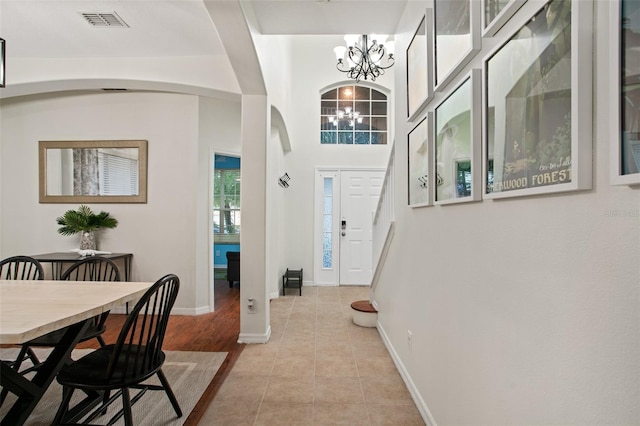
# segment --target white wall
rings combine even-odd
[[[38,204],[38,140],[145,139],[149,140],[148,177],[148,204],[96,204],[91,206],[95,211],[106,210],[119,220],[118,228],[104,231],[100,238],[100,249],[115,252],[133,252],[133,280],[155,280],[170,272],[180,276],[182,286],[174,312],[189,314],[208,311],[208,283],[203,279],[208,268],[195,266],[209,263],[207,216],[209,151],[218,144],[226,150],[236,151],[239,143],[239,103],[212,100],[200,102],[197,96],[157,93],[88,93],[68,95],[39,95],[2,101],[1,146],[0,191],[2,207],[0,219],[1,232],[0,255],[33,254],[69,250],[78,246],[76,238],[59,236],[55,219],[68,209],[77,208],[76,204]],[[206,124],[200,124],[201,119],[207,119]]]
[[[268,297],[274,298],[278,296],[281,277],[286,269],[283,252],[286,242],[282,239],[285,217],[282,211],[286,193],[277,183],[278,178],[287,171],[282,161],[284,153],[290,149],[288,134],[288,124],[296,119],[291,99],[290,81],[293,70],[291,66],[293,59],[291,48],[291,38],[284,36],[266,36],[259,33],[252,8],[246,6],[245,11],[252,33],[253,40],[260,63],[268,95],[268,100],[271,110],[270,134],[267,140],[265,188],[266,192],[266,254],[265,284]],[[244,187],[243,194],[250,197],[253,189]]]
[[[281,262],[286,251],[286,245],[281,236],[286,225],[284,221],[284,215],[281,207],[284,205],[287,194],[287,189],[283,188],[276,182],[286,171],[283,165],[284,150],[282,144],[282,136],[277,128],[272,128],[271,136],[268,142],[267,151],[267,173],[266,177],[267,205],[267,221],[268,225],[266,231],[266,264],[267,268],[266,277],[267,294],[272,298],[278,297],[283,272]]]
[[[197,313],[206,313],[214,308],[213,298],[213,207],[212,190],[215,153],[240,156],[241,152],[240,141],[240,102],[226,101],[218,99],[199,97],[199,129],[197,195],[195,237],[197,252],[197,260],[195,269],[196,279],[196,301],[195,305]]]
[[[640,424],[640,209],[640,188],[609,185],[610,123],[608,119],[608,2],[595,1],[596,24],[594,70],[593,190],[580,192],[414,209],[407,208],[407,157],[406,136],[414,124],[396,120],[395,236],[376,293],[380,326],[416,394],[416,398],[428,420],[440,424]],[[404,52],[424,10],[425,2],[409,2],[396,37],[396,51]],[[406,67],[403,59],[395,66],[396,117],[406,117],[404,79]],[[470,65],[480,68],[482,58],[498,40],[486,40],[482,51]],[[533,12],[531,1],[518,13],[520,18]],[[407,343],[407,330],[413,333],[411,351]]]

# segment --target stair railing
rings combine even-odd
[[[371,286],[371,292],[373,292],[377,284],[381,268],[383,264],[393,235],[394,215],[394,181],[395,169],[394,165],[395,161],[395,145],[392,146],[382,187],[376,210],[373,219],[372,251],[373,259],[373,274]]]

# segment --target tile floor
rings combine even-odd
[[[300,298],[295,290],[287,289],[287,295],[271,301],[271,320],[272,334],[269,343],[247,345],[200,422],[202,425],[425,425],[376,328],[357,327],[352,321],[350,305],[355,300],[368,299],[369,287],[307,287]]]

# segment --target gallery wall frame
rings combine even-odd
[[[640,100],[640,88],[636,83],[640,74],[640,68],[636,65],[640,59],[640,41],[637,36],[640,31],[640,22],[634,22],[631,7],[638,6],[638,2],[628,2],[624,0],[610,0],[610,60],[610,114],[611,132],[610,165],[610,182],[614,185],[627,185],[640,184],[640,107],[636,106]],[[626,24],[622,25],[623,20]]]
[[[427,9],[416,29],[406,51],[407,71],[407,102],[408,120],[412,121],[418,116],[433,96],[433,16],[432,9]]]
[[[447,90],[447,85],[452,82],[462,70],[480,50],[482,46],[481,23],[481,2],[477,0],[434,0],[433,7],[434,34],[433,39],[434,73],[434,91],[442,92]]]
[[[581,87],[592,87],[592,45],[593,5],[592,0],[570,1],[552,0],[537,2],[529,0],[529,3],[539,3],[540,7],[501,44],[484,58],[483,129],[483,198],[492,199],[590,189],[592,185],[592,90],[576,90]]]
[[[493,37],[502,27],[518,10],[527,0],[482,0],[482,37]]]
[[[481,200],[482,189],[481,167],[482,141],[481,131],[482,105],[481,87],[482,79],[482,73],[480,69],[472,69],[470,73],[457,84],[439,104],[435,107],[433,115],[433,124],[434,154],[432,158],[430,184],[434,186],[434,204],[440,205],[476,201]]]
[[[6,43],[4,39],[0,38],[0,88],[4,88],[5,86],[5,73],[6,63],[5,61],[6,55],[5,51],[6,47]]]
[[[433,114],[429,111],[424,119],[416,125],[408,135],[408,205],[411,207],[422,207],[432,205],[434,186],[430,178],[430,164],[434,146],[433,141]]]

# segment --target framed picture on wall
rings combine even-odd
[[[442,91],[456,76],[481,48],[481,5],[479,0],[434,0],[434,78],[435,91]]]
[[[614,56],[611,62],[610,107],[612,128],[610,160],[611,183],[616,185],[623,184],[640,184],[640,87],[638,83],[640,76],[640,3],[636,1],[622,0],[610,0],[610,25],[611,31],[610,38],[611,42],[610,51]]]
[[[500,29],[527,0],[483,0],[482,21],[482,33],[483,37],[489,37],[495,35]]]
[[[435,143],[431,182],[434,186],[435,204],[446,204],[481,200],[481,194],[481,100],[481,70],[475,69],[457,86],[450,93],[435,109],[433,123],[435,138]]]
[[[552,0],[547,2],[517,31],[485,59],[484,137],[485,161],[484,183],[485,198],[496,198],[584,189],[591,188],[592,113],[591,108],[591,37],[578,37],[577,34],[591,34],[593,10],[591,1],[576,1]],[[590,90],[577,90],[582,87]]]
[[[418,207],[431,205],[432,198],[433,184],[430,183],[429,172],[430,159],[433,154],[432,120],[432,114],[428,112],[428,115],[408,134],[408,204],[412,207]]]
[[[1,38],[0,39],[0,87],[4,88],[5,86],[5,65],[6,67],[5,60],[5,40]]]
[[[432,33],[431,29],[432,17],[431,9],[428,9],[426,13],[422,18],[414,35],[407,49],[406,55],[407,63],[407,96],[408,118],[412,120],[419,114],[433,94],[432,85],[432,69],[433,57],[431,53],[432,44],[430,34]]]

